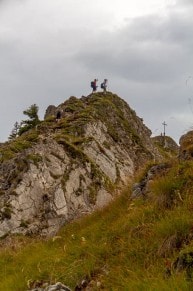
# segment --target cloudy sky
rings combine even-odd
[[[151,130],[153,136],[163,132],[163,122],[167,122],[166,134],[171,136],[178,142],[181,135],[193,128],[193,0],[187,0],[56,0],[0,0],[0,102],[1,106],[0,123],[0,141],[6,141],[15,122],[24,119],[23,111],[35,102],[39,107],[39,113],[42,120],[48,104],[59,105],[71,96],[80,97],[91,93],[90,82],[95,77],[101,81],[107,77],[109,81],[109,90],[117,94],[122,98],[135,110],[137,114]]]

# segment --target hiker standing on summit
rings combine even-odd
[[[93,89],[92,93],[96,92],[98,85],[97,87],[97,83],[98,79],[93,79],[95,80],[91,82],[91,88]]]
[[[101,87],[103,90],[104,94],[106,94],[107,89],[106,91],[107,88],[107,84],[108,80],[106,79],[105,78],[103,83],[101,83]]]

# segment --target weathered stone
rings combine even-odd
[[[175,141],[170,137],[168,136],[161,135],[159,136],[152,137],[152,140],[153,142],[161,147],[166,150],[167,153],[169,151],[176,152],[176,154],[178,154],[179,148],[179,147]]]
[[[62,110],[62,119],[57,123],[51,119],[39,124],[37,128],[39,135],[37,141],[28,148],[18,153],[14,157],[4,161],[0,165],[0,188],[1,192],[0,201],[0,237],[10,233],[39,234],[48,236],[56,233],[62,225],[75,218],[107,205],[118,192],[112,190],[114,185],[122,186],[126,184],[128,180],[142,164],[149,160],[161,159],[161,155],[150,139],[151,132],[142,122],[132,109],[120,97],[108,92],[105,97],[99,94],[91,95],[80,99],[73,97],[56,107],[51,105],[46,111],[45,118],[55,114],[58,109]],[[140,187],[142,192],[144,187],[141,183]],[[134,197],[140,195],[135,191]],[[1,152],[3,160],[4,151]],[[28,133],[25,133],[27,139]]]
[[[193,158],[193,131],[190,131],[188,132],[180,138],[180,142],[179,140],[180,146],[179,155],[179,159],[184,160],[192,160]]]
[[[65,285],[63,285],[63,284],[59,282],[54,285],[51,285],[47,287],[46,287],[45,291],[71,291],[71,289]]]
[[[168,169],[168,165],[164,163],[162,163],[151,167],[144,176],[144,177],[140,182],[136,183],[132,186],[132,190],[131,199],[143,198],[147,197],[147,196],[152,179],[153,179],[158,175],[162,174]]]
[[[56,284],[45,286],[47,287],[42,286],[36,287],[32,289],[27,290],[29,291],[71,291],[71,289],[67,286],[61,283],[62,282],[57,282]],[[34,282],[34,285],[45,285],[44,283],[40,284],[42,283],[36,282],[38,283]]]
[[[56,107],[53,105],[49,105],[47,109],[46,110],[44,117],[44,119],[45,119],[51,116],[55,116],[56,112]]]
[[[141,183],[135,183],[132,188],[131,200],[132,199],[134,199],[142,197],[143,194],[142,187]]]

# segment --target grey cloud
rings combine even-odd
[[[103,70],[109,73],[113,73],[127,79],[135,81],[148,82],[169,82],[174,79],[178,77],[179,73],[179,69],[182,70],[182,68],[187,69],[186,65],[190,66],[189,65],[188,60],[183,59],[183,54],[180,50],[176,49],[169,48],[162,46],[157,47],[153,44],[150,43],[147,47],[143,47],[143,43],[140,48],[140,44],[135,46],[131,48],[123,48],[117,52],[115,48],[113,51],[109,50],[109,52],[105,54],[101,52],[81,54],[81,61],[84,57],[84,63],[89,67],[94,69]]]
[[[192,67],[192,57],[193,43],[192,39],[193,29],[193,21],[182,16],[182,17],[172,15],[172,16],[168,18],[154,17],[142,17],[135,20],[126,27],[118,32],[114,35],[107,36],[107,41],[105,41],[105,36],[100,36],[104,41],[92,47],[95,47],[94,51],[86,48],[77,56],[78,60],[90,68],[104,69],[109,72],[113,70],[115,74],[125,77],[131,80],[136,80],[144,82],[168,82],[180,78],[186,71],[189,72]]]
[[[187,5],[193,6],[193,4],[192,0],[176,0],[176,4],[179,5],[187,7]]]
[[[146,41],[150,42],[150,41],[162,43],[166,42],[170,44],[181,43],[179,42],[183,41],[192,45],[192,40],[191,36],[193,32],[193,21],[192,17],[184,17],[184,15],[179,15],[178,13],[172,12],[172,14],[166,17],[155,16],[151,16],[143,17],[135,19],[132,24],[128,26],[127,30],[133,40],[140,41]]]
[[[30,2],[31,6],[14,11],[14,17],[12,17],[12,8],[9,12],[9,18],[5,21],[7,32],[2,32],[3,24],[0,28],[0,47],[1,110],[6,113],[0,116],[0,123],[7,125],[1,129],[1,139],[7,135],[16,120],[20,121],[22,117],[22,111],[30,105],[36,103],[40,106],[41,117],[49,104],[59,104],[72,95],[78,96],[90,94],[89,81],[96,76],[101,80],[106,77],[109,79],[109,88],[127,101],[144,120],[145,124],[153,130],[158,127],[160,132],[164,119],[168,124],[168,131],[172,136],[172,129],[176,139],[179,137],[181,128],[190,126],[185,120],[183,125],[179,118],[181,112],[185,114],[189,112],[188,103],[188,98],[192,98],[193,88],[189,85],[188,92],[185,81],[188,76],[193,74],[193,64],[192,55],[193,45],[192,41],[193,29],[192,11],[190,5],[183,1],[178,1],[178,8],[173,6],[169,8],[166,15],[162,16],[156,15],[148,15],[148,17],[139,17],[125,22],[125,26],[117,30],[107,31],[88,28],[79,30],[78,24],[68,27],[63,24],[63,17],[58,25],[56,15],[51,13],[51,6],[46,15],[51,15],[56,22],[51,24],[49,19],[42,17],[44,13],[43,5],[34,17],[32,6],[33,1],[7,0],[3,3],[13,3],[17,1],[23,3]],[[171,116],[175,116],[178,129],[172,123]],[[45,5],[47,1],[42,1]],[[8,110],[10,115],[6,114]]]
[[[117,83],[112,86],[136,109],[138,115],[144,118],[144,122],[153,130],[158,127],[160,133],[162,130],[162,122],[165,120],[168,124],[167,132],[177,140],[183,132],[189,130],[191,126],[191,120],[188,102],[188,98],[193,97],[193,87],[187,91],[186,83],[186,79],[189,75],[193,75],[193,61],[192,57],[193,45],[192,37],[193,33],[193,21],[191,16],[192,10],[188,8],[179,12],[179,10],[175,8],[163,17],[156,15],[145,17],[139,17],[129,22],[124,28],[120,29],[112,34],[107,32],[101,35],[101,42],[86,43],[84,49],[81,50],[77,56],[77,61],[91,71],[95,71],[99,74],[102,72],[111,78],[112,82]],[[188,116],[184,121],[180,116]],[[171,119],[172,115],[176,118]]]
[[[23,3],[26,1],[24,0],[0,0],[0,5],[3,6],[9,6],[10,4],[14,4],[18,2],[19,3]],[[28,1],[30,0],[25,0]]]

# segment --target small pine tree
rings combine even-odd
[[[18,138],[19,133],[18,135],[20,127],[20,126],[18,122],[15,122],[14,127],[11,132],[8,138],[10,140],[12,140],[16,138],[17,136]]]
[[[40,122],[38,115],[38,113],[39,107],[35,104],[33,104],[27,109],[23,111],[23,114],[29,117],[30,118],[26,120],[22,120],[19,130],[19,132],[18,134],[20,135],[25,132],[34,127]]]
[[[28,116],[30,119],[27,123],[29,123],[29,121],[32,122],[39,122],[38,112],[39,108],[36,104],[31,105],[28,109],[27,109],[23,111],[23,114]]]

